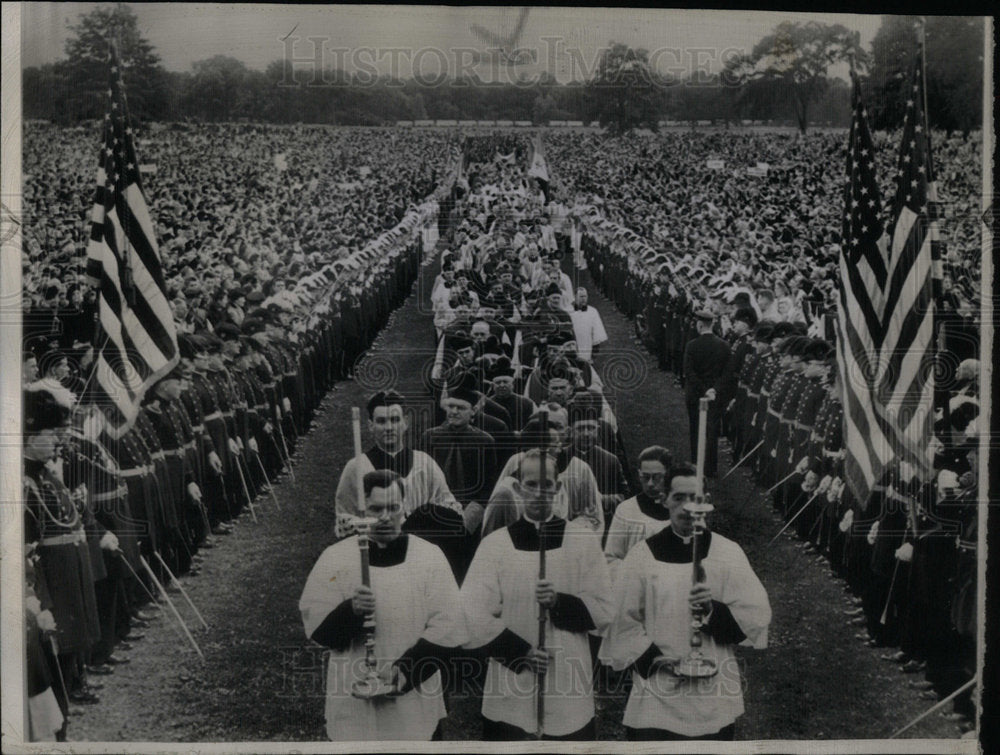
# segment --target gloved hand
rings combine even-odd
[[[911,562],[913,557],[913,545],[910,543],[903,543],[895,552],[896,559],[902,562],[907,563]]]
[[[217,453],[213,450],[208,457],[209,464],[214,472],[218,474],[222,474],[223,466],[221,460]]]
[[[56,632],[57,626],[53,614],[48,609],[37,614],[36,621],[39,629],[44,632]]]
[[[234,455],[239,455],[240,449],[236,442],[232,438],[228,438],[228,447],[230,452]]]
[[[871,527],[867,536],[867,540],[868,544],[873,546],[877,539],[879,528],[880,523],[876,520]]]
[[[816,489],[819,479],[818,474],[810,469],[805,475],[801,488],[804,492],[811,492]]]
[[[32,595],[25,599],[25,605],[26,611],[37,619],[38,615],[42,612],[40,600],[36,596]]]
[[[801,475],[805,475],[809,467],[809,461],[808,457],[803,457],[798,463],[795,468],[795,472]]]
[[[291,401],[286,397],[282,399],[282,407],[286,413],[290,413],[292,410]]]
[[[844,482],[838,477],[833,479],[827,492],[827,500],[832,503],[840,499],[844,488]]]
[[[259,453],[259,448],[256,439],[252,438],[248,440],[248,446],[252,453]]]
[[[273,430],[273,426],[270,422],[266,422],[264,426],[263,427],[263,431],[268,435],[272,434]]]
[[[119,547],[119,543],[118,539],[114,533],[108,530],[102,537],[99,544],[102,549],[110,551],[116,551]]]
[[[825,475],[819,482],[817,487],[817,491],[819,494],[823,494],[827,492],[830,488],[833,482],[833,478],[829,475]]]
[[[853,509],[849,509],[844,515],[838,526],[838,529],[845,534],[851,527],[853,523],[854,515]]]
[[[196,501],[200,502],[202,495],[200,488],[195,482],[190,482],[187,487],[187,491],[192,498]]]

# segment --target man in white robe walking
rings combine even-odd
[[[402,533],[404,486],[399,474],[385,470],[366,473],[363,479],[366,513],[376,522],[370,529],[370,587],[363,584],[358,536],[351,536],[325,549],[308,576],[299,604],[306,636],[330,650],[327,668],[325,713],[328,738],[337,741],[382,740],[428,740],[440,738],[439,721],[447,715],[443,695],[452,652],[468,640],[458,587],[441,549],[417,536]],[[389,696],[366,700],[352,696],[352,685],[365,674],[367,616],[373,616],[377,675],[384,686],[393,690]]]
[[[608,341],[608,336],[599,313],[594,307],[588,304],[588,293],[585,287],[579,287],[576,291],[576,295],[573,307],[570,313],[572,319],[579,359],[589,362],[593,360],[595,348]]]
[[[766,648],[771,612],[767,594],[739,545],[715,532],[706,531],[698,540],[706,580],[692,585],[692,516],[683,506],[695,500],[698,487],[695,469],[690,464],[672,467],[667,476],[669,526],[633,547],[621,566],[615,588],[618,610],[600,651],[600,659],[617,671],[631,669],[633,685],[626,706],[623,720],[629,740],[646,741],[701,739],[734,740],[736,720],[744,711],[742,682],[734,649],[738,643],[760,649]],[[693,680],[673,674],[672,662],[685,658],[690,652],[692,609],[696,606],[706,617],[701,635],[703,656],[717,664],[716,675]]]
[[[596,740],[592,669],[588,631],[602,632],[611,619],[612,594],[606,565],[597,539],[587,527],[552,515],[553,501],[558,485],[554,458],[535,448],[521,457],[519,475],[513,486],[523,502],[523,514],[513,523],[492,533],[481,542],[462,588],[461,597],[469,632],[469,648],[483,648],[489,659],[482,704],[483,740],[503,741],[527,739],[540,729],[543,739],[568,740]],[[538,647],[539,611],[544,607],[547,612],[544,649]],[[539,579],[540,546],[545,541],[545,579]],[[537,694],[544,695],[544,713],[540,728],[537,713]],[[541,484],[545,463],[545,488]]]

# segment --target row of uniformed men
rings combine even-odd
[[[29,619],[29,699],[38,698],[31,719],[33,739],[65,738],[71,704],[99,703],[97,675],[112,673],[116,664],[129,660],[121,651],[142,636],[156,588],[143,559],[163,584],[171,577],[197,573],[202,549],[212,547],[212,537],[230,533],[233,521],[290,463],[298,436],[306,431],[324,393],[335,380],[343,378],[406,294],[419,269],[421,251],[417,243],[400,255],[401,262],[362,281],[344,297],[343,311],[356,319],[311,317],[308,328],[294,333],[290,322],[298,313],[275,307],[251,311],[239,326],[225,321],[209,332],[179,334],[180,364],[148,391],[133,425],[120,438],[111,437],[105,416],[86,389],[80,397],[65,387],[80,388],[81,382],[62,370],[26,387],[25,462],[26,543],[31,555]],[[42,356],[46,364],[66,363],[65,354]],[[38,357],[26,352],[26,366]]]
[[[978,412],[974,381],[956,384],[948,409],[937,422],[931,446],[935,479],[921,486],[901,484],[898,465],[890,466],[867,501],[855,501],[844,480],[843,409],[834,347],[823,339],[807,337],[804,323],[757,321],[739,309],[726,333],[729,348],[711,349],[704,342],[723,340],[709,333],[715,319],[698,309],[700,303],[683,293],[651,292],[637,300],[632,297],[645,285],[627,271],[622,260],[592,239],[584,239],[589,263],[599,277],[602,264],[611,276],[602,283],[636,314],[644,313],[650,320],[648,345],[659,356],[661,368],[677,371],[687,390],[690,409],[707,389],[713,389],[717,399],[710,410],[709,469],[713,469],[714,430],[722,426],[732,445],[733,464],[741,460],[763,487],[772,488],[775,507],[794,527],[804,546],[829,562],[836,576],[845,578],[855,606],[849,612],[862,640],[872,647],[902,647],[883,657],[904,662],[906,671],[928,670],[928,681],[917,684],[930,699],[946,695],[962,684],[974,668],[975,628],[971,618],[975,605],[975,422]],[[689,358],[699,350],[714,354],[717,368],[702,377]],[[970,710],[967,698],[958,704]]]

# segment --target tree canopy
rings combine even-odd
[[[982,126],[983,53],[983,24],[981,18],[940,16],[927,18],[925,29],[928,113],[931,126],[949,131],[956,130],[966,133]],[[902,122],[906,100],[902,90],[909,82],[919,43],[919,22],[915,16],[884,16],[881,27],[872,41],[872,63],[866,85],[866,102],[872,115],[873,127],[885,129],[899,127]]]
[[[860,45],[859,34],[851,31],[841,24],[830,25],[817,22],[798,23],[788,21],[778,25],[773,32],[759,41],[748,56],[735,58],[728,62],[724,76],[731,84],[740,84],[739,105],[753,112],[773,109],[782,99],[792,103],[796,121],[801,132],[806,132],[810,107],[824,95],[831,84],[827,74],[830,66],[853,59],[860,64],[867,62],[867,54]]]
[[[644,127],[655,130],[660,120],[731,122],[744,118],[774,122],[795,122],[803,133],[812,121],[844,126],[849,118],[849,86],[831,75],[831,68],[853,58],[864,79],[865,95],[875,128],[896,128],[901,124],[904,102],[901,89],[908,81],[917,45],[916,17],[885,16],[869,53],[859,47],[857,34],[840,25],[785,22],[761,39],[749,55],[730,58],[721,73],[670,80],[651,68],[648,51],[609,41],[588,80],[558,83],[548,71],[532,80],[502,82],[482,81],[474,72],[429,86],[416,79],[362,76],[335,69],[313,70],[276,59],[262,71],[250,69],[238,59],[220,54],[194,63],[188,72],[165,72],[152,45],[140,34],[136,14],[125,4],[83,13],[71,27],[64,60],[23,70],[24,116],[69,123],[102,117],[106,107],[109,39],[117,40],[133,120],[255,121],[279,123],[327,123],[343,125],[376,125],[403,120],[446,119],[501,119],[545,123],[551,120],[597,121],[613,134]],[[930,17],[926,26],[928,101],[932,126],[965,132],[981,126],[983,31],[981,18]]]
[[[645,127],[657,131],[662,102],[659,97],[662,91],[658,77],[650,68],[648,51],[641,49],[633,49],[622,43],[612,42],[609,48],[602,51],[594,76],[586,87],[588,107],[592,120],[598,120],[601,126],[614,134],[625,133],[635,128]]]
[[[72,120],[102,117],[107,106],[106,94],[109,72],[108,62],[110,41],[117,41],[123,80],[129,95],[129,109],[133,118],[139,120],[163,118],[170,112],[169,91],[166,72],[152,46],[139,32],[137,18],[129,5],[118,4],[111,8],[97,8],[81,16],[77,24],[69,26],[72,34],[65,44],[66,62],[60,67],[66,88],[63,93],[66,117]]]

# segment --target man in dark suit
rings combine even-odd
[[[629,491],[621,463],[613,454],[598,445],[599,425],[599,408],[592,403],[574,402],[569,408],[569,421],[572,429],[571,436],[570,453],[588,464],[596,479],[605,515],[605,522],[609,524],[618,504],[627,497]]]
[[[488,381],[492,384],[492,391],[488,396],[507,411],[512,421],[510,429],[519,433],[535,411],[535,403],[530,399],[514,392],[515,372],[508,357],[500,357],[486,373]]]
[[[473,502],[483,504],[489,497],[495,483],[498,470],[494,438],[488,433],[476,428],[473,422],[482,400],[482,395],[468,387],[462,386],[451,390],[441,401],[446,417],[444,423],[428,430],[422,436],[421,449],[430,455],[443,470],[449,488],[464,508]]]
[[[709,405],[706,432],[705,476],[714,477],[716,473],[718,429],[721,413],[716,396],[724,394],[723,383],[731,351],[729,344],[712,332],[715,314],[702,309],[695,314],[698,335],[687,343],[684,354],[683,368],[686,404],[689,418],[689,435],[692,460],[696,460],[699,416],[699,400],[706,395],[713,400]]]

